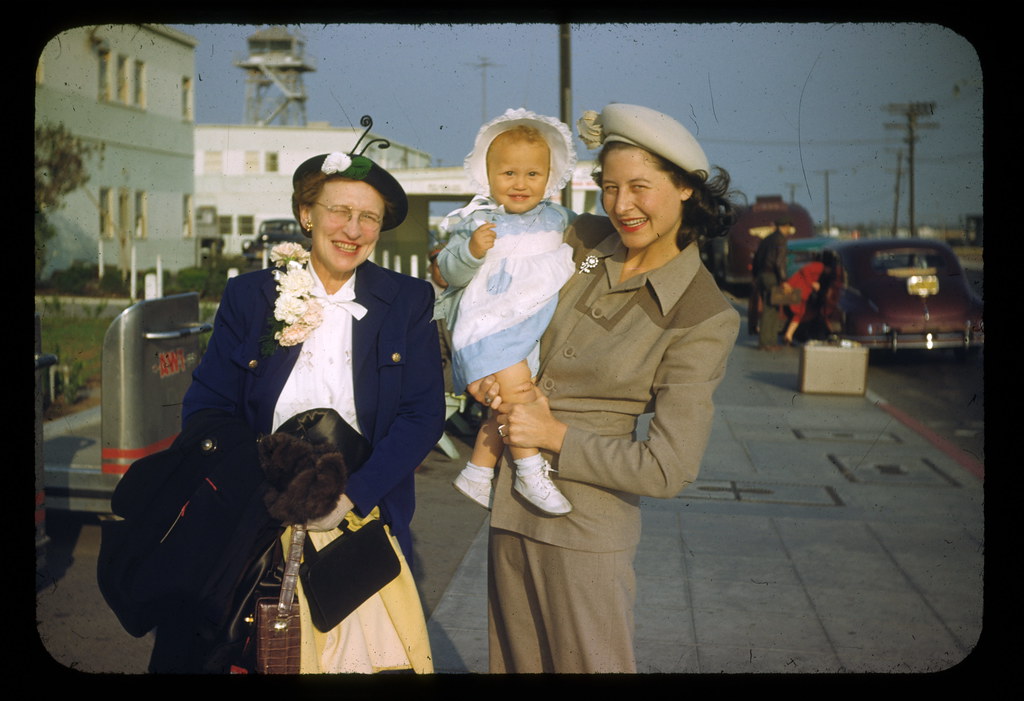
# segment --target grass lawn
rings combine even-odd
[[[62,376],[61,384],[68,390],[68,396],[58,396],[47,410],[45,418],[50,419],[94,406],[98,402],[102,363],[101,352],[105,333],[111,322],[110,318],[79,318],[47,313],[40,316],[41,344],[41,353],[55,355],[58,360],[57,367]]]

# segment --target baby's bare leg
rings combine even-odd
[[[525,360],[510,367],[495,373],[500,387],[502,387],[502,403],[526,403],[536,399],[536,393],[533,387],[531,374],[528,365]],[[536,448],[522,448],[511,446],[510,451],[515,460],[540,454]]]

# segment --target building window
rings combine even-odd
[[[222,215],[217,217],[218,230],[218,234],[223,235],[230,235],[232,232],[232,216],[228,215]]]
[[[135,191],[134,212],[135,218],[134,235],[136,239],[145,239],[148,235],[147,196],[145,191]]]
[[[104,187],[100,188],[99,209],[99,218],[100,216],[99,229],[100,233],[103,238],[112,239],[114,235],[113,206],[113,192],[111,188]]]
[[[146,65],[141,61],[134,61],[133,88],[133,101],[136,106],[143,109],[146,107]]]
[[[259,151],[245,151],[245,166],[246,172],[250,172],[252,173],[259,172]]]
[[[274,173],[278,172],[278,152],[267,152],[265,155],[265,171],[269,173]]]
[[[182,234],[183,238],[189,239],[194,236],[194,226],[192,213],[193,209],[192,195],[188,194],[183,196],[182,205],[182,215],[183,223]]]
[[[193,93],[192,82],[189,77],[183,77],[181,84],[182,93],[181,97],[182,103],[182,118],[188,121],[192,121],[194,113],[193,108]]]
[[[130,198],[130,192],[126,189],[121,189],[118,194],[118,221],[117,232],[119,240],[124,241],[130,237],[131,233]]]
[[[130,90],[129,59],[123,55],[119,55],[117,61],[117,74],[118,100],[125,105],[129,103]]]
[[[238,235],[251,235],[255,233],[254,218],[252,215],[238,215]]]
[[[112,96],[110,84],[111,61],[110,52],[106,50],[98,50],[98,75],[99,85],[98,83],[99,98],[102,102],[111,100]]]
[[[222,152],[218,150],[219,151],[204,151],[204,173],[209,174],[218,174],[223,172],[223,161]]]

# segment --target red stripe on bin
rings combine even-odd
[[[161,451],[170,446],[178,435],[174,434],[144,447],[135,449],[115,448],[103,448],[101,452],[102,468],[102,473],[123,474],[130,467],[131,462]]]

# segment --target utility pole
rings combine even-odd
[[[908,145],[908,187],[909,209],[909,232],[911,237],[917,237],[915,218],[915,145],[917,138],[916,133],[918,129],[927,128],[937,128],[938,124],[934,122],[919,122],[919,117],[932,115],[935,107],[935,102],[919,102],[903,104],[890,104],[885,107],[888,112],[904,116],[906,123],[886,123],[885,128],[892,128],[905,129],[906,133],[905,141]]]
[[[894,239],[898,234],[898,218],[900,191],[900,185],[902,170],[902,150],[897,150],[897,159],[896,178],[894,192],[894,208],[892,228],[891,234]]]
[[[560,37],[560,100],[561,120],[572,130],[571,60],[570,45],[570,26],[566,24],[561,24],[559,29]],[[562,193],[562,205],[572,210],[572,179],[571,177],[564,187]]]
[[[487,57],[480,57],[480,61],[475,64],[467,64],[476,68],[480,68],[482,72],[482,111],[481,124],[485,124],[488,120],[487,109],[487,68],[500,65],[491,62]]]
[[[831,233],[830,202],[829,183],[830,169],[816,172],[823,173],[824,177],[825,209],[825,235],[830,237]]]

